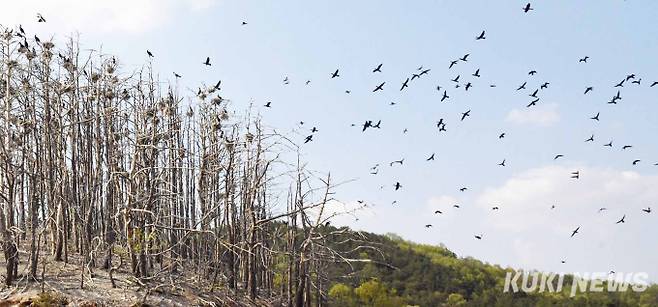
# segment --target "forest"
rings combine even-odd
[[[133,72],[123,72],[120,60],[97,51],[82,52],[75,37],[60,45],[1,27],[0,89],[2,113],[0,124],[0,232],[3,254],[3,300],[8,300],[26,289],[37,289],[38,298],[29,298],[44,305],[72,303],[71,289],[112,294],[113,288],[138,294],[113,304],[158,305],[155,297],[168,295],[170,304],[290,306],[603,306],[658,306],[658,287],[654,286],[642,293],[588,293],[571,298],[565,293],[540,294],[502,293],[506,269],[469,258],[460,258],[446,248],[414,244],[393,235],[383,236],[334,227],[330,223],[337,215],[349,213],[333,210],[335,184],[330,175],[313,172],[300,158],[296,136],[286,136],[268,128],[252,110],[236,110],[230,100],[221,96],[221,82],[201,85],[189,94],[179,88],[177,81],[162,82],[150,63]],[[194,300],[180,301],[192,291]]]

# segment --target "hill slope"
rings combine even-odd
[[[365,240],[378,250],[364,249],[356,256],[361,258],[380,259],[393,267],[371,263],[353,265],[355,273],[350,273],[350,268],[344,265],[334,266],[336,276],[340,276],[330,289],[329,294],[332,305],[341,306],[395,306],[405,304],[424,306],[658,306],[658,285],[653,285],[641,293],[630,290],[623,292],[604,292],[579,291],[571,298],[573,276],[565,276],[562,291],[553,293],[535,291],[527,294],[520,291],[516,293],[503,293],[506,275],[511,269],[485,263],[472,258],[460,258],[445,247],[418,244],[406,241],[393,234],[383,235],[365,234]],[[356,242],[353,247],[358,247]]]

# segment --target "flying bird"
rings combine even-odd
[[[457,61],[459,60],[453,60],[455,61],[451,61],[449,68],[450,69],[459,62]]]
[[[586,139],[585,142],[593,142],[594,140],[594,135],[592,134],[590,138]]]
[[[633,147],[632,145],[625,145],[622,147],[622,151],[623,150],[629,149]]]
[[[623,216],[620,220],[616,222],[616,224],[625,223],[625,215],[623,215]]]
[[[401,91],[408,87],[408,83],[410,80],[408,77],[403,83],[400,89],[400,91]]]
[[[645,208],[647,209],[642,209],[643,212],[647,213],[651,213],[651,208],[649,207]]]
[[[529,71],[528,75],[533,76],[538,73],[537,72],[536,70],[532,70],[530,71]]]
[[[637,159],[633,161],[632,164],[632,165],[636,165],[642,160]]]
[[[486,39],[485,35],[485,31],[482,31],[480,35],[476,37],[476,40],[482,40]]]
[[[205,61],[205,62],[202,63],[207,66],[211,66],[210,59],[208,56]]]
[[[579,226],[574,230],[572,232],[571,237],[574,237],[575,235],[575,234],[579,233],[580,226]]]
[[[331,78],[335,78],[340,76],[339,73],[339,69],[335,69],[337,70],[331,74]]]
[[[594,116],[590,118],[590,119],[594,120],[599,121],[600,112],[596,112],[598,113]]]
[[[383,64],[384,63],[380,64],[372,71],[373,73],[380,72],[381,72],[381,69],[383,65]]]
[[[271,101],[269,101],[263,106],[266,107],[270,108],[271,106]]]
[[[431,161],[435,160],[435,155],[433,152],[430,157],[425,160],[427,161]]]
[[[565,156],[561,154],[559,154],[555,156],[554,159],[554,160],[558,160],[556,159],[561,158]]]
[[[394,185],[396,191],[400,189],[402,187],[400,183],[399,182],[395,182],[397,183]]]
[[[534,10],[531,6],[531,3],[527,3],[527,4],[523,9],[524,13],[528,13],[529,11]]]
[[[447,99],[450,98],[447,94],[447,91],[444,90],[443,97],[442,95],[441,102],[442,102]]]
[[[311,135],[309,135],[305,138],[305,142],[304,142],[305,144],[311,141],[312,141],[313,135],[312,133]]]
[[[524,89],[526,89],[526,86],[527,82],[524,82],[522,85],[517,88],[517,91]]]
[[[146,51],[148,56],[152,58],[153,56],[154,58],[154,56],[151,51],[148,50]]]
[[[44,17],[39,13],[37,13],[37,22],[41,23],[45,23],[46,21]]]
[[[585,56],[584,58],[579,59],[579,63],[587,63],[587,61],[589,58],[589,56]]]
[[[383,90],[383,87],[385,83],[386,82],[382,82],[381,84],[376,87],[373,91],[373,92],[377,92],[378,91]]]
[[[472,74],[472,76],[477,77],[481,77],[479,71],[480,73],[480,69],[478,69],[475,71],[476,72]]]
[[[462,58],[458,59],[465,62],[469,61],[466,59],[468,58],[470,54],[465,54]]]
[[[571,173],[571,178],[574,179],[579,179],[580,174],[579,171],[576,171]]]
[[[461,121],[463,121],[466,117],[470,116],[470,114],[471,110],[469,110],[463,113],[462,114]]]
[[[589,86],[591,87],[587,87],[584,93],[585,94],[587,94],[593,90],[593,87]]]
[[[500,166],[503,166],[504,168],[506,160],[505,158],[501,163],[497,164]]]

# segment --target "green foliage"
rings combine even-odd
[[[376,247],[379,251],[361,249],[349,256],[354,259],[369,259],[373,262],[353,263],[354,272],[349,265],[337,264],[329,267],[325,273],[333,280],[340,275],[340,281],[329,285],[329,306],[404,306],[408,305],[427,306],[609,306],[658,306],[658,285],[653,285],[644,292],[594,292],[580,293],[574,297],[570,297],[571,284],[574,278],[565,275],[563,290],[558,293],[503,293],[506,273],[512,269],[484,263],[472,258],[460,258],[445,247],[417,244],[406,241],[394,234],[381,235],[365,234],[367,242]],[[340,245],[343,250],[355,249],[360,243],[348,243]],[[385,266],[378,263],[387,263],[394,267]]]

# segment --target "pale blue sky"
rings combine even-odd
[[[223,96],[232,100],[236,108],[243,109],[253,100],[269,125],[283,132],[296,128],[299,121],[307,122],[304,129],[319,127],[313,142],[302,147],[311,169],[330,173],[338,180],[357,180],[338,189],[338,198],[350,204],[362,199],[374,206],[360,214],[359,221],[347,217],[337,222],[379,233],[394,232],[419,243],[444,244],[461,256],[470,256],[499,265],[561,272],[610,271],[647,271],[652,281],[658,281],[657,213],[645,214],[640,208],[658,207],[658,148],[655,134],[658,129],[658,87],[648,87],[658,79],[658,2],[649,0],[532,1],[534,12],[523,14],[524,1],[248,1],[199,0],[135,1],[119,0],[116,6],[103,2],[102,11],[90,6],[79,9],[90,18],[70,17],[79,12],[51,4],[42,9],[36,0],[12,5],[27,13],[17,17],[0,12],[0,24],[23,22],[25,29],[41,33],[79,30],[84,45],[118,55],[126,72],[138,68],[147,60],[145,49],[155,53],[154,66],[163,79],[173,79],[172,70],[182,74],[182,86],[193,88],[202,80],[209,84],[221,79]],[[612,87],[631,72],[642,78],[642,85],[627,84],[621,89],[623,98],[616,106],[605,103],[618,91]],[[433,69],[402,92],[398,88],[420,66]],[[536,108],[524,107],[533,99],[527,96],[543,82],[550,82]],[[382,129],[361,132],[358,126],[368,119],[382,120]],[[475,87],[466,92],[449,81],[459,74],[463,83],[471,81]],[[35,24],[32,12],[41,11],[49,21],[47,26]],[[469,52],[469,61],[448,70],[449,63]],[[442,104],[436,86],[446,87],[451,98]],[[446,119],[448,131],[440,134],[435,127],[440,117]],[[368,175],[370,166],[381,163],[379,175]],[[387,162],[405,158],[404,166],[389,167]],[[569,179],[570,171],[581,170],[581,180]],[[200,63],[209,55],[214,66],[207,68]],[[460,123],[461,112],[471,109],[471,116]],[[386,82],[383,92],[371,93],[380,82]],[[475,38],[484,29],[488,39],[476,42]],[[341,77],[330,80],[330,73],[339,68]],[[568,236],[579,225],[582,232],[572,239]],[[514,91],[527,80],[528,91]],[[400,191],[392,191],[396,180],[404,186]],[[370,72],[382,62],[382,74]],[[588,119],[600,111],[600,123]],[[587,86],[594,86],[592,94],[582,95]],[[272,109],[259,108],[267,101],[272,101]],[[437,154],[434,162],[424,161],[433,152]],[[626,224],[614,225],[626,213]],[[621,145],[631,144],[634,148],[622,152]],[[497,204],[502,210],[492,213],[491,204]],[[470,76],[479,67],[481,79]],[[608,212],[597,214],[598,207],[608,207]],[[577,62],[586,55],[590,57],[587,64]],[[583,142],[595,133],[595,143]],[[553,162],[555,154],[565,154],[564,158]],[[484,234],[483,240],[474,240],[474,234]],[[538,70],[538,75],[528,77],[529,70]],[[497,136],[504,131],[508,136],[501,141]],[[470,187],[466,193],[457,191],[462,186]],[[602,147],[612,139],[614,148]],[[297,136],[301,143],[308,131]],[[506,158],[505,168],[496,165]],[[70,5],[80,0],[63,0]],[[281,81],[288,75],[289,86]],[[643,160],[633,167],[633,159]],[[451,208],[456,201],[462,208]],[[431,222],[432,230],[422,227]]]

